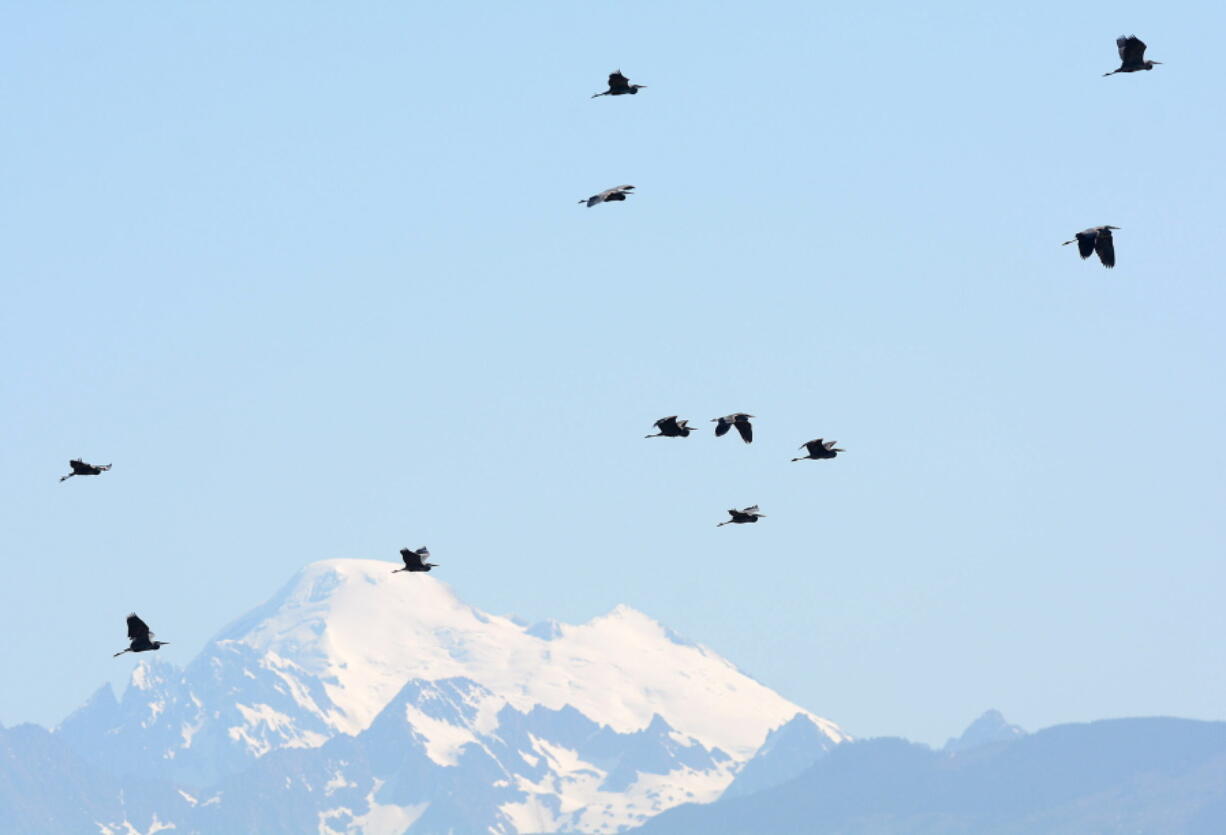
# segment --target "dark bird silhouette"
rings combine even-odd
[[[72,459],[69,463],[72,470],[68,475],[62,476],[59,480],[61,482],[74,476],[97,475],[112,468],[112,464],[94,466],[80,459]]]
[[[1113,243],[1112,230],[1118,230],[1118,227],[1108,225],[1087,229],[1076,234],[1075,239],[1063,242],[1062,245],[1077,243],[1081,259],[1086,259],[1092,254],[1096,252],[1102,264],[1108,268],[1113,268],[1115,264],[1115,253]]]
[[[405,567],[400,569],[396,569],[391,573],[396,573],[404,571],[411,572],[429,572],[433,567],[437,567],[435,564],[423,561],[431,555],[428,548],[423,546],[415,551],[407,548],[401,549],[400,553],[405,563]]]
[[[718,437],[725,435],[731,427],[735,427],[745,443],[751,443],[753,438],[753,431],[749,419],[755,416],[745,413],[736,413],[711,420],[717,423],[714,434]]]
[[[1104,74],[1104,77],[1117,73],[1129,73],[1144,70],[1152,70],[1153,66],[1163,63],[1144,59],[1146,44],[1134,35],[1125,37],[1119,36],[1116,41],[1121,62],[1121,66],[1117,69]]]
[[[696,430],[688,426],[688,420],[683,419],[679,421],[675,415],[658,419],[653,425],[660,430],[657,434],[644,436],[648,438],[657,437],[688,437],[690,433]]]
[[[614,96],[625,95],[625,94],[636,95],[639,89],[644,89],[647,85],[634,84],[630,84],[628,78],[622,74],[619,69],[609,75],[608,82],[608,90],[600,93],[594,94],[592,98],[608,95]]]
[[[612,202],[625,201],[635,187],[632,185],[623,185],[611,188],[585,199],[581,199],[578,203],[585,203],[589,208],[604,202]]]
[[[831,459],[837,457],[837,454],[846,450],[836,448],[837,441],[832,441],[826,442],[820,438],[805,443],[800,448],[807,450],[808,455],[791,459],[793,461]]]
[[[727,511],[732,518],[716,525],[717,527],[729,524],[737,524],[756,523],[758,519],[766,516],[760,512],[757,505],[753,505],[742,510],[730,509]]]
[[[157,650],[162,646],[169,644],[171,642],[151,640],[153,634],[146,623],[133,612],[127,618],[127,632],[130,643],[129,648],[114,654],[113,658],[128,652],[136,653]]]

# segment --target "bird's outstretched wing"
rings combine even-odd
[[[1115,266],[1115,254],[1113,244],[1113,238],[1110,230],[1103,230],[1097,234],[1094,244],[1094,248],[1101,262],[1105,267],[1112,268]]]
[[[755,516],[761,515],[759,510],[759,506],[755,505],[746,508],[741,512],[746,515]]]
[[[1121,61],[1124,65],[1137,64],[1144,62],[1144,54],[1146,50],[1146,44],[1134,35],[1132,36],[1121,36],[1116,40]]]
[[[127,618],[127,632],[129,640],[146,639],[153,634],[146,623],[133,612]]]
[[[717,424],[715,428],[715,434],[718,438],[724,435],[731,429],[731,424],[725,417],[716,419]]]
[[[805,443],[801,446],[811,455],[815,455],[819,450],[824,449],[823,440],[819,438]]]
[[[612,90],[625,89],[629,84],[629,79],[622,74],[619,69],[608,76],[608,85]]]
[[[424,570],[423,558],[429,558],[429,552],[427,548],[423,547],[415,551],[408,548],[403,548],[400,552],[405,564],[406,568],[410,570]]]
[[[609,200],[624,200],[631,190],[635,188],[633,185],[623,185],[607,189],[586,199],[588,208]],[[578,202],[586,202],[582,200]]]
[[[1080,256],[1083,260],[1091,256],[1095,250],[1095,245],[1098,234],[1093,231],[1088,231],[1077,233],[1076,238]]]
[[[672,431],[676,431],[680,429],[677,423],[677,416],[673,416],[665,417],[655,422],[655,426],[661,430],[661,432]]]
[[[743,441],[746,443],[752,442],[753,436],[752,424],[746,419],[742,418],[735,421],[734,424]]]

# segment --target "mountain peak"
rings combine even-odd
[[[186,786],[175,823],[193,831],[236,831],[232,821],[263,821],[298,830],[373,831],[370,815],[389,815],[389,830],[455,831],[481,820],[481,831],[618,831],[680,803],[713,801],[774,728],[784,725],[818,751],[845,738],[836,726],[790,703],[709,649],[685,640],[651,617],[624,604],[577,626],[548,620],[536,626],[483,612],[461,601],[448,585],[429,575],[393,572],[392,561],[332,559],[306,565],[266,602],[231,623],[183,670],[155,657],[140,659],[119,705],[107,688],[61,724],[57,736],[89,761],[117,774],[158,775]],[[280,805],[274,817],[260,818],[272,792]],[[200,815],[198,827],[182,816]],[[201,790],[214,796],[199,803]]]
[[[957,753],[987,744],[1010,741],[1026,734],[1026,731],[1019,726],[1008,723],[998,710],[989,709],[969,725],[960,737],[949,739],[943,749],[948,753]]]
[[[736,755],[750,756],[770,729],[792,718],[799,709],[711,651],[680,638],[651,617],[624,604],[585,623],[526,629],[510,618],[485,613],[460,601],[448,585],[430,576],[392,572],[396,565],[376,559],[330,559],[306,565],[271,600],[228,625],[217,637],[218,645],[233,642],[267,658],[286,676],[286,664],[318,678],[335,708],[326,719],[338,732],[360,733],[409,680],[469,679],[502,696],[516,709],[527,712],[537,704],[556,710],[568,705],[622,733],[646,728],[656,713],[677,730]]]

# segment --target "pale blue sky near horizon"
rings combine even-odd
[[[1166,715],[1226,720],[1223,424],[1221,231],[1226,119],[1219,104],[1221,4],[873,4],[631,2],[617,5],[222,2],[203,4],[0,3],[0,246],[4,251],[1,519],[8,639],[0,644],[0,722],[56,724],[104,681],[127,681],[123,615],[136,609],[171,643],[158,657],[184,666],[224,624],[266,599],[307,562],[342,556],[396,560],[399,547],[429,544],[442,578],[467,602],[491,612],[580,623],[625,602],[720,653],[780,693],[860,736],[899,735],[939,745],[989,707],[1027,728],[1113,716]],[[1059,243],[1104,222],[1117,225],[1118,268],[1108,271]],[[1134,32],[1149,43],[1154,72],[1100,77],[1118,65],[1113,38]],[[708,419],[740,409],[757,415],[755,443],[710,436]],[[644,440],[656,417],[677,413],[703,427],[696,438]],[[835,461],[790,463],[799,443],[823,435],[848,450]],[[616,67],[649,87],[636,97],[590,99]],[[115,465],[104,477],[56,482],[73,456]],[[586,209],[577,200],[621,182],[638,186],[627,202]],[[769,516],[757,525],[717,527],[727,508],[757,503]]]

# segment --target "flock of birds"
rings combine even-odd
[[[1111,268],[1116,265],[1112,231],[1121,227],[1102,225],[1081,231],[1061,245],[1076,243],[1082,260],[1096,254],[1104,267]],[[1145,59],[1146,44],[1134,35],[1116,39],[1121,65],[1103,76],[1149,70],[1162,62]],[[140,617],[133,613],[126,617],[129,647],[115,654],[136,653],[156,650],[170,642],[152,640],[154,634]],[[716,423],[714,435],[721,438],[734,428],[746,444],[753,442],[752,414],[738,412],[711,420]],[[790,459],[794,461],[832,459],[845,450],[836,447],[837,442],[819,438],[803,443],[800,448],[806,450],[806,455]],[[431,552],[424,546],[415,550],[406,548],[399,551],[405,566],[391,572],[428,572],[437,565],[428,561]],[[659,431],[646,437],[687,437],[697,429],[688,425],[689,421],[674,415],[661,418],[652,425]],[[620,69],[608,76],[608,89],[591,97],[635,95],[647,85],[632,84]],[[578,201],[590,208],[600,204],[625,201],[634,192],[634,185],[619,185]],[[728,509],[730,518],[717,524],[717,528],[730,524],[752,524],[765,517],[756,504],[742,509]],[[93,465],[80,458],[69,461],[72,472],[59,478],[61,482],[76,476],[98,475],[111,469],[112,465]]]
[[[716,437],[721,437],[734,428],[746,444],[753,443],[753,427],[750,420],[756,416],[746,413],[738,412],[710,420],[716,423],[714,433]],[[680,419],[675,415],[661,418],[653,424],[659,430],[654,434],[646,435],[645,438],[666,437],[687,437],[697,429],[689,426],[689,419]],[[838,441],[829,441],[819,438],[803,443],[800,448],[808,451],[805,456],[793,458],[790,461],[834,459],[843,450],[836,447]],[[754,505],[743,510],[729,509],[730,519],[716,525],[756,523],[764,514],[760,512],[758,506]]]

